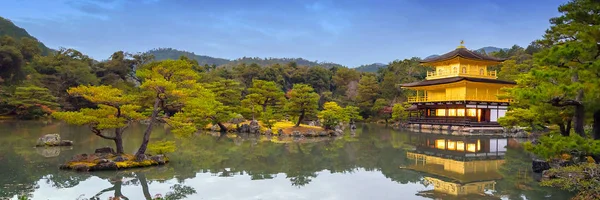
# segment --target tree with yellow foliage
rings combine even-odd
[[[108,86],[79,86],[71,88],[67,91],[70,95],[82,97],[91,102],[97,104],[97,108],[85,108],[78,111],[55,112],[51,115],[56,118],[64,121],[70,124],[79,125],[87,125],[95,135],[105,139],[114,140],[117,154],[124,154],[122,135],[125,129],[133,122],[144,118],[145,116],[138,112],[140,106],[135,104],[135,96],[125,94],[122,90]],[[114,134],[108,134],[112,128]]]

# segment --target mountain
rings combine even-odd
[[[179,59],[179,57],[183,55],[189,58],[197,60],[200,65],[206,65],[204,64],[212,65],[214,64],[218,66],[234,66],[242,63],[249,64],[255,63],[262,66],[267,66],[275,64],[287,64],[291,62],[295,62],[298,66],[321,66],[326,68],[337,67],[342,67],[342,65],[336,63],[326,62],[311,61],[301,58],[268,58],[248,57],[244,57],[232,60],[222,58],[218,58],[202,55],[198,55],[192,52],[184,51],[171,48],[159,48],[157,49],[153,49],[147,52],[148,53],[154,55],[156,60],[175,59]]]
[[[363,72],[377,72],[380,68],[384,68],[388,66],[386,64],[378,63],[374,63],[372,64],[366,65],[362,65],[358,67],[354,68],[355,70]]]
[[[218,66],[221,65],[231,62],[231,61],[227,59],[210,57],[211,56],[197,55],[192,52],[185,51],[169,48],[159,48],[157,49],[153,49],[147,52],[148,53],[154,56],[156,60],[176,59],[180,59],[178,58],[183,55],[191,59],[193,59],[197,60],[200,65],[204,65],[206,64],[210,65],[214,64]]]
[[[484,51],[484,52],[490,54],[488,53],[496,52],[502,50],[506,51],[510,49],[508,48],[501,48],[490,46],[486,47],[484,47],[476,50],[474,50],[479,52]]]
[[[13,38],[17,41],[24,37],[33,39],[37,41],[38,41],[39,46],[42,51],[42,55],[47,55],[54,50],[52,50],[46,46],[41,42],[39,42],[36,38],[32,36],[24,29],[17,26],[11,21],[8,19],[1,17],[0,18],[0,36],[4,36],[5,35],[9,36]]]

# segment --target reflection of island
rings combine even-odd
[[[497,198],[486,193],[487,190],[495,190],[496,180],[503,179],[498,171],[501,165],[505,162],[504,157],[506,150],[508,139],[504,138],[484,137],[476,137],[470,136],[466,137],[445,135],[415,134],[410,136],[410,142],[416,146],[415,150],[407,152],[407,157],[412,163],[404,168],[426,173],[424,180],[426,184],[431,184],[435,188],[431,191],[421,191],[416,195],[433,198],[482,199],[482,198],[495,199]]]

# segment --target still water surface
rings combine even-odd
[[[113,142],[95,136],[85,127],[72,126],[55,122],[24,121],[16,122],[5,121],[0,123],[0,199],[15,199],[22,194],[34,199],[107,199],[117,196],[123,199],[147,199],[160,195],[169,199],[329,199],[333,200],[364,199],[569,199],[569,194],[550,188],[541,187],[534,181],[528,157],[513,139],[485,137],[464,137],[397,131],[378,125],[367,124],[359,126],[356,131],[334,139],[310,139],[272,138],[233,134],[223,135],[206,133],[184,138],[178,138],[171,135],[166,127],[155,127],[151,140],[174,140],[177,145],[177,151],[169,156],[171,161],[167,166],[115,172],[78,173],[58,170],[58,166],[76,154],[93,152],[96,147],[113,146]],[[73,140],[76,144],[71,148],[33,148],[37,137],[50,133],[60,133],[63,139]],[[134,153],[139,144],[144,125],[133,125],[124,136],[126,152]]]

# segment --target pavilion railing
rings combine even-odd
[[[452,71],[428,71],[427,74],[427,79],[446,78],[444,77],[463,76],[480,77],[487,78],[497,78],[497,72],[496,70],[492,71],[481,71],[473,70],[461,71],[456,70]]]

